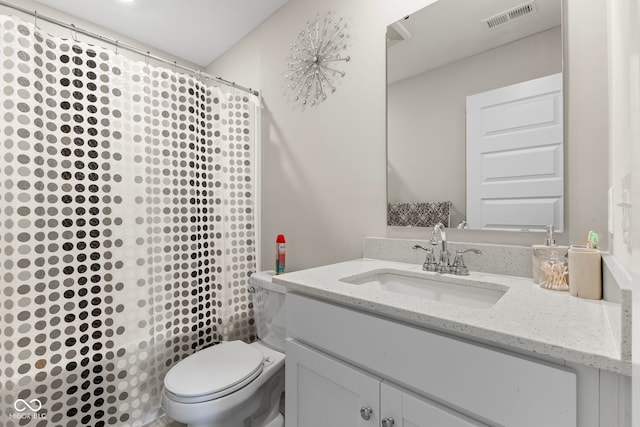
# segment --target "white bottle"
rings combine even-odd
[[[602,298],[602,276],[601,253],[598,248],[590,248],[583,246],[571,246],[568,253],[569,265],[570,289],[570,294],[577,297],[598,300]]]

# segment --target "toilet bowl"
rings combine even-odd
[[[284,427],[284,420],[279,411],[280,396],[284,389],[284,341],[286,337],[284,305],[285,287],[271,283],[272,272],[259,272],[250,277],[250,290],[253,294],[255,319],[259,341],[250,344],[240,341],[225,342],[194,353],[173,366],[165,376],[162,400],[165,413],[173,419],[192,427]]]

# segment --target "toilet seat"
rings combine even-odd
[[[264,367],[264,356],[262,352],[241,341],[230,341],[204,349],[184,359],[170,369],[164,380],[165,391],[170,395],[173,400],[184,403],[197,403],[217,399],[232,393],[244,387],[260,375]]]

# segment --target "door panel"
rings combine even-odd
[[[562,73],[489,91],[467,97],[467,221],[473,229],[518,230],[541,229],[552,223],[557,231],[562,232],[564,227],[563,131]]]

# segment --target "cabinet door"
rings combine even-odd
[[[386,424],[395,427],[474,427],[487,426],[484,424],[480,423],[433,402],[391,385],[382,381],[381,388],[381,412],[380,414],[382,419],[393,419],[393,425],[389,422]]]
[[[333,358],[291,340],[286,341],[286,427],[372,427],[379,425],[379,405],[380,380],[357,369],[344,364]]]

